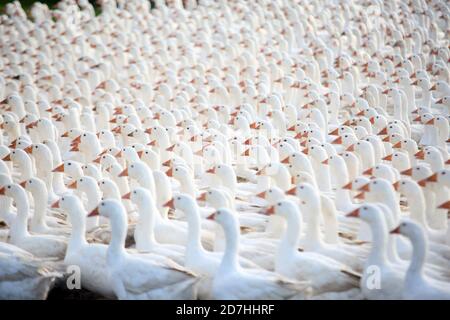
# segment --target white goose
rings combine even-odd
[[[128,225],[125,210],[119,201],[112,199],[108,199],[101,202],[88,216],[102,215],[110,220],[112,235],[111,241],[107,249],[106,262],[109,281],[116,296],[121,300],[154,299],[195,299],[197,295],[196,285],[199,280],[191,273],[170,260],[155,256],[151,259],[132,255],[124,250],[126,231]]]

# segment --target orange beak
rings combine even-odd
[[[26,185],[27,181],[25,180],[19,183],[19,184],[22,188],[26,188]]]
[[[400,226],[399,226],[394,229],[390,231],[390,234],[400,234]]]
[[[397,182],[393,183],[393,185],[392,185],[397,192],[399,189],[400,184],[398,180]]]
[[[60,208],[59,201],[59,200],[55,202],[51,205],[51,208]]]
[[[428,120],[425,124],[426,125],[434,125],[435,121],[433,117],[432,119]]]
[[[70,150],[72,152],[79,152],[79,148],[78,145],[74,145]]]
[[[328,165],[329,163],[329,159],[328,158],[326,159],[320,163],[323,163],[321,164]]]
[[[173,177],[173,170],[171,167],[167,172],[166,170],[166,175],[169,177]]]
[[[445,209],[449,210],[450,208],[450,200],[444,203],[439,206],[438,205],[438,209]]]
[[[398,142],[391,147],[395,148],[401,148],[401,141]]]
[[[126,193],[126,194],[122,196],[122,199],[126,199],[130,200],[131,196],[131,192],[130,192]]]
[[[380,135],[384,135],[389,134],[387,132],[387,128],[385,127],[377,134]]]
[[[270,207],[266,209],[265,214],[267,215],[271,215],[275,214],[275,206],[270,206]]]
[[[99,211],[97,206],[96,208],[89,213],[88,217],[98,216],[99,215]]]
[[[328,134],[330,135],[338,135],[339,130],[338,129],[337,127],[336,129],[335,129]]]
[[[290,163],[289,160],[289,156],[287,157],[280,162],[284,164],[289,164]]]
[[[5,161],[11,161],[11,157],[10,154],[6,155],[2,160]]]
[[[257,194],[255,195],[260,198],[265,199],[266,195],[266,191],[262,191],[264,192],[261,192]]]
[[[366,184],[360,188],[359,187],[359,191],[368,192],[370,192],[369,183]]]
[[[173,144],[173,145],[167,148],[166,147],[166,151],[173,151],[175,147],[175,144]]]
[[[360,216],[359,211],[361,209],[358,209],[360,208],[356,209],[347,214],[346,213],[346,217],[355,217],[355,218]]]
[[[216,173],[215,168],[216,167],[213,167],[209,169],[205,172],[212,174],[215,174]]]
[[[197,198],[198,201],[206,201],[206,192],[203,193],[198,197]]]
[[[358,199],[362,200],[365,199],[365,195],[364,192],[362,192],[358,194],[353,198]]]
[[[119,175],[119,177],[123,177],[128,176],[128,168],[125,168]]]
[[[393,156],[391,153],[390,155],[383,157],[382,160],[388,161],[392,161],[392,156]]]
[[[432,174],[434,175],[429,176],[426,180],[426,181],[431,182],[437,182],[438,174],[436,173]]]
[[[426,179],[423,179],[417,182],[421,187],[425,187],[426,185]]]
[[[332,141],[332,144],[342,144],[342,138],[340,135],[339,137]]]
[[[81,135],[78,136],[74,139],[73,139],[71,143],[74,144],[72,143],[77,143],[77,144],[81,142]]]
[[[64,163],[61,164],[52,170],[52,172],[64,172]]]
[[[69,189],[76,189],[77,187],[77,181],[76,180],[74,181],[70,184],[68,186]]]
[[[373,173],[373,168],[370,168],[366,170],[362,173],[365,175],[372,175]]]
[[[424,154],[423,150],[421,150],[415,154],[415,157],[418,159],[424,160]]]
[[[352,190],[352,182],[350,182],[348,183],[342,187],[342,189],[351,190]]]
[[[168,207],[172,209],[175,209],[174,203],[174,199],[173,198],[171,199],[163,205],[165,206],[163,207]]]
[[[206,218],[209,220],[215,220],[215,213],[213,213]]]
[[[24,149],[25,152],[29,154],[33,154],[32,153],[33,146],[31,145],[25,148]]]
[[[265,168],[264,168],[260,169],[260,170],[256,172],[256,175],[260,176],[261,175],[265,174]]]
[[[401,172],[402,175],[412,176],[413,170],[414,169],[410,168]]]
[[[241,154],[241,156],[249,156],[250,152],[250,149],[246,149],[244,152],[244,153]]]
[[[296,195],[296,186],[290,189],[285,192],[287,195]]]
[[[354,144],[350,145],[346,150],[347,151],[352,152],[356,149],[354,149]]]

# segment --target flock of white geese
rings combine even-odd
[[[98,16],[87,0],[63,0],[53,8],[37,2],[26,14],[18,1],[7,4],[0,18],[0,299],[45,299],[55,285],[79,274],[82,288],[106,298],[129,299],[450,299],[450,152],[449,135],[450,79],[450,3],[438,0],[334,0],[182,1],[103,0]]]

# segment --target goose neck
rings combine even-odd
[[[426,259],[427,238],[424,232],[418,232],[413,235],[410,239],[413,245],[413,249],[411,262],[407,272],[407,277],[415,278],[422,275],[423,269],[424,264]]]
[[[187,248],[187,252],[199,252],[204,250],[201,243],[201,226],[198,208],[194,205],[188,208],[186,213],[189,231],[188,234]]]
[[[28,224],[29,204],[26,195],[23,190],[23,192],[16,193],[13,197],[16,204],[17,211],[17,215],[13,222],[11,226],[11,231],[10,229],[12,239],[28,235],[27,224]]]
[[[286,229],[282,237],[280,242],[278,251],[288,254],[293,254],[296,252],[299,241],[300,234],[301,228],[301,219],[299,215],[292,212],[289,217]]]
[[[371,250],[369,256],[367,260],[367,265],[376,265],[381,266],[385,264],[387,260],[386,256],[387,234],[387,230],[386,226],[381,216],[370,224],[372,235],[372,245]]]
[[[239,244],[239,229],[235,221],[225,227],[225,239],[226,241],[224,254],[218,271],[223,274],[239,270],[238,256]]]
[[[79,204],[69,210],[73,211],[69,214],[71,218],[70,220],[72,227],[71,235],[69,239],[68,247],[67,251],[69,252],[75,249],[87,244],[85,236],[85,231],[86,227],[85,226],[86,222],[85,219],[86,213]]]

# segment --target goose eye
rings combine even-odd
[[[101,205],[104,206],[105,205],[102,201]]]
[[[103,180],[102,184],[104,185],[105,183]]]
[[[403,182],[402,181],[402,185],[405,185],[407,183]]]
[[[180,200],[180,197],[177,197],[177,200]]]
[[[367,210],[367,207],[363,207],[363,210]]]
[[[280,206],[283,204],[279,203],[276,205]]]
[[[65,200],[63,196],[61,199],[63,202]]]
[[[447,173],[445,172],[440,173],[443,175],[444,175]]]
[[[134,168],[134,165],[131,165],[131,168]]]
[[[8,189],[11,189],[11,186],[8,186]]]
[[[373,184],[377,184],[376,180],[375,182],[374,180]]]
[[[69,161],[68,165],[70,166],[71,164]]]
[[[78,180],[81,182],[83,182],[83,179]]]
[[[133,191],[134,194],[136,194],[136,191]]]

